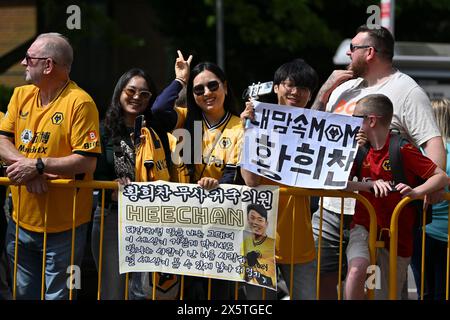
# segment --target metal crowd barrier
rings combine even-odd
[[[389,261],[389,300],[397,300],[397,260],[398,238],[398,224],[399,216],[406,205],[412,201],[410,197],[406,197],[400,201],[395,208],[392,215],[390,229],[390,238]],[[424,293],[424,272],[426,267],[424,263],[425,253],[425,228],[422,227],[426,225],[426,211],[424,210],[421,223],[422,229],[421,272],[420,298],[423,299]],[[450,261],[450,225],[449,223],[447,233],[447,254],[446,277],[446,300],[449,300],[449,283]],[[450,201],[450,193],[446,193],[444,196],[444,200]],[[450,219],[450,207],[449,205],[448,214]]]
[[[343,228],[343,204],[344,198],[353,198],[362,203],[368,211],[370,216],[369,244],[370,260],[370,264],[375,264],[375,255],[377,230],[376,215],[374,209],[366,198],[356,193],[330,190],[319,190],[285,187],[280,187],[280,195],[290,195],[296,197],[313,196],[323,197],[336,197],[341,198],[341,227],[340,232],[339,279],[341,279],[342,271],[342,250]],[[117,190],[119,185],[115,182],[107,181],[79,181],[64,179],[59,180],[49,180],[48,184],[53,187],[70,188],[74,189],[74,198],[75,200],[77,188],[101,189],[102,195],[100,229],[99,259],[98,282],[97,299],[100,300],[102,272],[104,217],[104,209],[105,189]],[[322,210],[320,211],[320,219],[319,249],[317,255],[317,293],[316,298],[319,299],[320,291],[320,247],[322,235]],[[16,223],[15,258],[13,277],[13,299],[16,299],[16,288],[18,249],[18,233],[19,223]],[[44,232],[43,254],[42,265],[43,266],[42,275],[41,299],[44,300],[45,296],[45,264],[47,232]],[[73,211],[71,261],[71,265],[73,268],[74,256],[75,222],[75,215],[76,209],[74,204]],[[293,263],[293,255],[291,255],[291,278],[289,292],[292,298],[294,268],[292,267]],[[184,276],[181,276],[180,291],[179,299],[183,301],[184,295]],[[291,251],[294,247],[295,235],[294,224],[292,222],[292,236]],[[124,297],[128,300],[128,274],[127,272]],[[0,185],[9,185],[10,181],[6,178],[0,178]],[[238,294],[239,282],[236,282],[234,292],[236,301],[238,298]],[[211,299],[211,277],[208,282],[208,299]],[[338,299],[342,299],[341,294],[341,280],[338,283]],[[156,300],[156,286],[153,284],[152,298]],[[72,286],[69,289],[69,299],[73,300]],[[371,288],[368,292],[369,298],[373,298],[373,291]],[[153,283],[156,283],[156,273],[153,273]],[[72,278],[73,270],[70,271],[70,283],[72,283]],[[263,289],[262,298],[265,299],[265,289]],[[47,193],[46,208],[49,200],[49,197]],[[45,227],[47,220],[47,214],[45,214]],[[20,191],[19,193],[19,208],[20,206]],[[293,222],[295,221],[295,215],[293,214]],[[17,214],[20,219],[20,211]]]
[[[99,188],[106,189],[117,189],[117,182],[95,181],[80,181],[65,179],[59,179],[57,180],[51,180],[47,181],[49,186],[65,188],[73,188],[74,200],[76,196],[77,188],[84,188],[95,189]],[[13,273],[12,282],[13,280],[12,294],[14,301],[16,298],[17,276],[17,262],[19,252],[18,251],[18,242],[20,214],[20,209],[17,213],[18,220],[16,224],[15,241],[15,251]],[[45,276],[47,232],[43,232],[43,246],[42,273],[41,278],[42,282],[41,287],[41,299],[44,300],[45,294]],[[73,208],[72,229],[71,263],[70,278],[70,284],[72,282],[74,255],[75,225],[75,216],[76,208],[74,204]],[[49,197],[49,193],[47,193],[46,202],[46,211],[44,217],[44,228],[46,228],[47,222],[47,212]],[[1,177],[0,180],[0,185],[11,185],[9,179]],[[73,289],[70,285],[69,292],[69,299],[73,300]],[[27,188],[24,186],[20,186],[18,201],[18,208],[20,208],[20,195],[22,188]]]
[[[317,259],[316,300],[319,300],[320,296],[320,274],[321,260],[323,209],[323,197],[334,197],[341,198],[340,227],[339,261],[338,278],[338,300],[342,300],[341,291],[342,293],[342,284],[341,280],[342,276],[343,243],[344,211],[344,198],[352,198],[362,203],[369,213],[370,219],[368,247],[369,245],[370,263],[371,265],[375,264],[375,257],[377,242],[376,238],[377,234],[377,221],[376,214],[373,207],[365,197],[357,193],[332,190],[302,189],[303,188],[290,188],[282,187],[280,190],[280,195],[307,196],[316,196],[320,197],[320,220],[318,244]],[[292,297],[293,281],[293,263],[291,260],[291,278],[289,291],[290,297]],[[369,288],[368,291],[368,295],[369,299],[373,299],[374,295],[373,289]],[[295,231],[292,227],[292,241],[291,252],[294,247],[294,241]],[[295,216],[293,214],[293,221],[295,220]],[[295,226],[294,222],[291,226]]]

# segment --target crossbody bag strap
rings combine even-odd
[[[209,159],[214,151],[223,134],[223,132],[226,128],[231,118],[231,114],[228,119],[224,125],[222,130],[220,130],[220,134],[219,137],[215,140],[214,144],[209,153],[207,157],[209,163]],[[203,166],[202,170],[199,177],[199,181],[202,178],[207,165],[207,163],[204,163]],[[203,156],[202,158],[202,163],[203,161]]]

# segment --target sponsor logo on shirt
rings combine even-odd
[[[32,141],[33,137],[33,133],[32,131],[28,129],[24,129],[21,134],[21,139],[22,143],[27,144],[31,141]]]
[[[91,141],[97,140],[97,135],[95,130],[92,130],[88,132],[88,136]]]
[[[22,119],[26,119],[29,114],[29,112],[27,112],[23,113],[22,109],[19,114],[19,117]]]
[[[230,147],[231,145],[231,139],[227,137],[223,137],[220,142],[219,145],[222,149],[226,149]]]
[[[56,112],[52,117],[51,119],[53,124],[56,125],[60,125],[64,119],[63,113],[59,112]]]
[[[47,154],[48,148],[49,147],[45,147],[41,146],[37,147],[33,145],[30,147],[26,147],[22,144],[18,147],[18,151],[19,151],[26,154],[34,153],[43,154]]]
[[[391,167],[389,159],[385,159],[387,160],[384,160],[382,164],[382,168],[386,171],[391,171]]]
[[[87,150],[92,149],[93,149],[100,146],[100,145],[99,141],[95,141],[91,142],[87,142],[83,144],[83,148]]]
[[[36,132],[35,131],[34,136],[32,140],[32,143],[42,143],[47,144],[50,138],[51,134],[50,132]]]

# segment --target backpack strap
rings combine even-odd
[[[401,183],[408,184],[404,173],[403,166],[401,151],[401,147],[409,142],[402,138],[401,135],[391,132],[390,136],[389,155],[390,165],[395,184]]]
[[[361,170],[363,161],[365,158],[370,148],[370,144],[368,143],[367,143],[363,146],[359,146],[355,158],[354,163],[356,166],[356,176],[360,182],[361,174]]]
[[[401,147],[405,145],[410,142],[408,140],[403,138],[400,134],[391,132],[391,135],[389,149],[389,157],[391,169],[395,185],[399,183],[409,184],[404,173],[404,169],[402,159],[401,151]],[[422,221],[423,209],[423,200],[417,200],[413,202],[417,208],[418,214],[418,219],[416,219],[416,228]],[[432,207],[430,204],[427,209],[426,216],[426,224],[432,223]],[[416,186],[410,186],[413,188]]]
[[[159,149],[161,147],[161,143],[158,135],[158,138],[157,135],[154,131],[154,130],[150,128],[149,130],[152,140],[154,144],[155,149]]]

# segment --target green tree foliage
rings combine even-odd
[[[397,1],[396,8],[396,17],[395,26],[396,40],[405,41],[442,42],[450,42],[450,0],[409,0]]]
[[[284,62],[301,56],[312,65],[319,73],[321,81],[325,80],[333,69],[332,58],[338,45],[343,39],[353,37],[357,27],[366,22],[369,15],[366,11],[369,5],[379,5],[379,1],[367,0],[344,0],[340,1],[324,0],[224,0],[225,42],[225,51],[226,71],[237,91],[243,90],[245,86],[255,81],[267,81],[271,79],[276,68]],[[216,61],[215,26],[215,0],[184,1],[180,0],[149,0],[159,19],[156,25],[169,40],[173,49],[179,48],[195,55],[194,63],[204,60]],[[396,14],[395,23],[396,39],[404,41],[423,41],[450,42],[450,0],[403,0],[396,2]]]
[[[331,57],[342,39],[351,36],[357,26],[363,23],[362,19],[351,26],[346,28],[349,23],[342,23],[344,17],[360,12],[359,16],[365,19],[365,10],[369,2],[353,0],[344,8],[339,2],[322,0],[298,0],[294,1],[280,0],[224,0],[225,42],[226,71],[238,93],[254,81],[271,81],[274,72],[279,65],[295,58],[302,57],[314,67],[324,79],[332,68]],[[173,48],[178,48],[195,55],[194,63],[204,60],[216,61],[215,24],[215,0],[193,1],[175,1],[153,0],[149,1],[157,12],[159,22],[155,25],[169,40]]]

